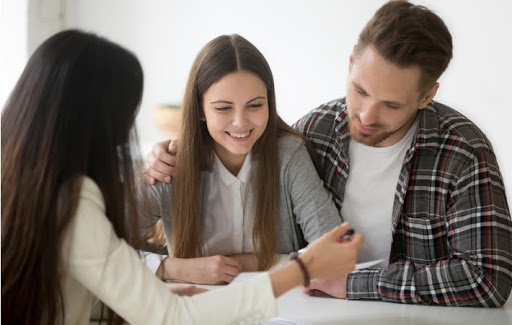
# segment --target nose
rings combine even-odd
[[[247,113],[245,109],[243,108],[239,109],[236,109],[233,116],[232,125],[238,127],[242,127],[247,125],[248,123]]]
[[[362,108],[359,115],[360,120],[362,124],[366,126],[370,126],[378,123],[378,108],[376,104],[369,102],[367,102]]]

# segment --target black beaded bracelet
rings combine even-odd
[[[305,265],[301,259],[300,260],[299,256],[297,252],[292,252],[290,255],[290,260],[295,261],[297,262],[303,274],[304,280],[303,286],[306,287],[308,287],[310,283],[310,276],[308,271]]]

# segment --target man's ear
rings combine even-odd
[[[349,70],[350,72],[354,63],[356,50],[357,45],[354,45],[352,53],[350,54],[349,61]]]
[[[419,109],[422,109],[426,107],[429,102],[433,99],[436,94],[439,87],[439,83],[437,82],[420,98]]]

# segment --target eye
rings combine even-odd
[[[224,106],[220,107],[215,107],[215,110],[220,111],[226,111],[230,109],[232,107],[228,106]]]
[[[253,109],[257,109],[263,106],[263,104],[259,103],[257,104],[252,104],[248,105],[248,108]]]
[[[360,95],[366,96],[367,94],[364,90],[360,88],[356,88],[357,93],[362,94]]]
[[[386,106],[391,109],[398,109],[399,107],[399,106],[394,104],[388,103],[387,102]]]

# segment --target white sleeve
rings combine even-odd
[[[153,274],[156,274],[156,272],[161,263],[167,256],[168,255],[163,255],[155,253],[144,251],[138,251],[142,262],[150,269]]]
[[[67,265],[69,274],[131,324],[200,324],[215,323],[222,324],[236,322],[258,322],[277,315],[277,305],[268,274],[264,274],[241,283],[190,297],[181,297],[171,293],[159,279],[155,277],[141,261],[136,251],[123,240],[117,237],[112,225],[106,216],[101,193],[94,182],[88,179],[83,183],[81,197],[76,216],[66,234],[67,239],[70,244]]]

